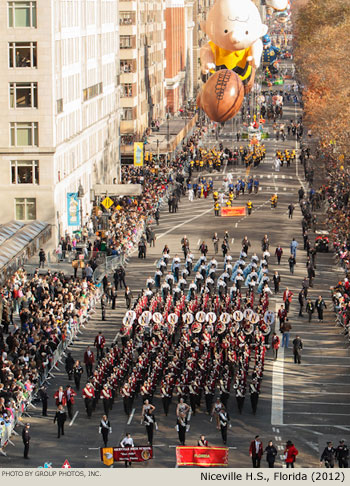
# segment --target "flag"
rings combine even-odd
[[[102,448],[101,451],[102,458],[103,462],[106,466],[111,466],[114,462],[113,448]]]

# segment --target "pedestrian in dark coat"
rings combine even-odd
[[[277,450],[272,441],[269,441],[268,445],[265,449],[266,456],[266,460],[269,466],[269,468],[274,468],[275,459],[277,454]]]
[[[64,435],[64,426],[65,422],[67,419],[67,415],[62,405],[59,405],[56,412],[54,419],[54,423],[56,423],[57,421],[58,434],[57,438],[60,438],[61,435]]]
[[[22,438],[24,445],[24,457],[25,459],[29,459],[28,456],[30,444],[30,439],[31,439],[29,431],[30,429],[30,425],[31,424],[27,423],[26,424],[22,431]]]

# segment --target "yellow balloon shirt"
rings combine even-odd
[[[217,70],[222,69],[227,69],[232,70],[237,73],[245,84],[249,82],[252,72],[252,68],[247,59],[251,54],[251,47],[242,50],[234,51],[233,52],[219,47],[214,43],[210,40],[209,44],[214,55],[215,59],[215,63],[217,67]]]

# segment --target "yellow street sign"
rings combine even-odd
[[[107,196],[101,203],[105,208],[106,209],[108,210],[111,206],[113,206],[114,203],[112,199]]]

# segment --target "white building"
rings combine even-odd
[[[119,178],[120,165],[119,144],[119,21],[118,0],[10,0],[0,2],[0,24],[2,41],[0,49],[0,63],[2,70],[0,89],[0,158],[1,168],[0,191],[0,223],[12,220],[28,221],[37,219],[53,224],[55,237],[79,228],[74,226],[68,227],[67,193],[77,193],[79,185],[83,187],[82,211],[83,223],[91,209],[90,190],[96,182],[110,183]]]

